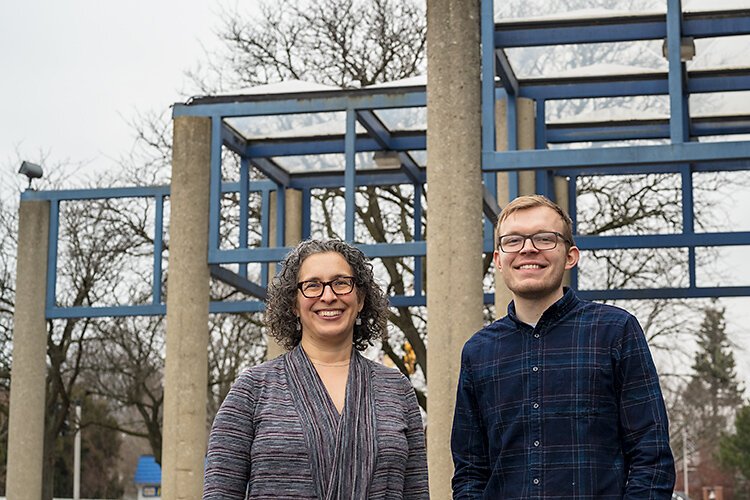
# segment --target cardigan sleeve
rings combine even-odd
[[[209,439],[204,480],[203,499],[244,500],[251,469],[250,451],[254,437],[254,420],[255,398],[254,389],[257,385],[252,382],[250,370],[246,370],[240,376],[229,391],[214,420]]]
[[[419,405],[413,387],[407,378],[403,376],[405,392],[403,400],[407,424],[406,436],[408,445],[408,456],[405,473],[403,499],[408,500],[429,499],[429,492],[425,437],[422,418]]]

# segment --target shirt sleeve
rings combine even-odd
[[[616,387],[619,404],[622,447],[628,472],[625,499],[671,499],[675,478],[674,461],[669,442],[668,422],[666,410],[656,371],[645,336],[636,319],[631,315],[625,325],[625,330],[619,346],[615,349],[616,373]]]
[[[477,402],[469,355],[465,345],[462,355],[451,441],[451,447],[455,470],[452,481],[453,499],[467,499],[482,498],[490,477],[491,471],[489,462],[487,437],[485,427],[482,420]]]
[[[245,371],[233,385],[222,404],[214,420],[209,439],[204,480],[203,499],[241,500],[245,499],[251,469],[250,451],[254,437],[254,426],[253,417],[255,401],[252,382],[248,371]]]
[[[429,499],[428,473],[424,429],[421,414],[414,390],[410,382],[404,376],[405,390],[404,400],[407,423],[406,437],[408,445],[408,456],[405,473],[403,499],[410,500]]]

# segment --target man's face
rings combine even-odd
[[[494,254],[495,267],[501,274],[506,285],[516,297],[532,300],[546,300],[551,296],[562,295],[562,284],[564,271],[575,266],[579,257],[578,247],[568,247],[562,238],[558,237],[556,247],[549,250],[537,250],[530,239],[525,240],[521,249],[513,253],[506,253],[499,249]],[[552,232],[563,233],[564,225],[558,214],[552,208],[541,206],[517,211],[504,220],[500,227],[500,237],[511,234],[529,236],[541,232]]]

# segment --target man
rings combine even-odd
[[[494,263],[513,296],[507,315],[479,331],[464,345],[452,436],[452,448],[455,471],[453,482],[454,499],[574,498],[579,499],[670,499],[675,480],[674,463],[669,444],[667,416],[655,368],[642,329],[634,317],[620,308],[580,300],[571,289],[562,287],[564,271],[576,266],[580,253],[573,241],[571,219],[560,207],[541,195],[519,197],[505,207],[496,225]]]

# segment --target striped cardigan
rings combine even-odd
[[[244,371],[234,384],[216,416],[209,440],[203,499],[317,499],[305,436],[288,382],[284,359],[286,355]],[[365,359],[371,376],[375,405],[375,435],[377,442],[377,455],[368,494],[369,499],[429,499],[425,445],[421,416],[412,386],[402,373]]]

